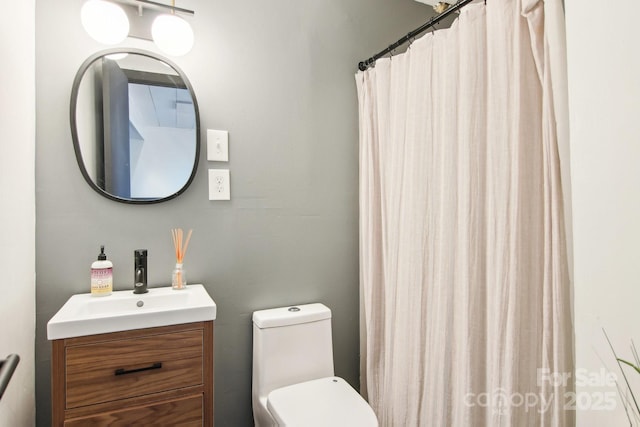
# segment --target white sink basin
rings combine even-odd
[[[189,285],[185,290],[174,290],[170,287],[150,288],[148,293],[139,295],[130,290],[113,292],[111,296],[93,297],[89,293],[73,295],[51,319],[47,325],[47,336],[49,340],[161,326],[202,321],[216,320],[216,305],[203,286],[199,285]]]

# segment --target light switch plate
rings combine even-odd
[[[228,162],[228,131],[207,129],[207,161],[217,161]]]
[[[208,169],[209,185],[209,200],[230,200],[230,174],[228,169]]]

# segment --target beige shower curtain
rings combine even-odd
[[[360,122],[360,248],[362,343],[361,365],[362,389],[384,426],[566,426],[575,424],[571,403],[573,356],[570,291],[558,152],[558,118],[567,114],[557,112],[565,87],[552,74],[554,55],[566,53],[550,43],[554,35],[545,30],[545,22],[562,22],[560,0],[489,0],[466,5],[450,29],[436,31],[414,42],[407,53],[378,61],[374,68],[356,74]],[[556,381],[563,373],[567,381]]]

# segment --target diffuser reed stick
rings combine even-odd
[[[174,247],[175,248],[176,260],[177,263],[182,263],[184,259],[193,230],[189,230],[186,240],[183,241],[183,236],[184,234],[181,228],[171,230]]]
[[[190,229],[185,240],[183,239],[184,235],[183,231],[181,228],[171,229],[171,233],[176,257],[176,265],[172,275],[172,289],[186,289],[186,276],[183,267],[183,262],[192,234],[192,230]]]

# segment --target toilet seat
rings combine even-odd
[[[293,427],[373,427],[378,426],[377,418],[369,405],[346,381],[338,377],[326,377],[276,389],[269,393],[267,401],[267,408],[279,425]]]

